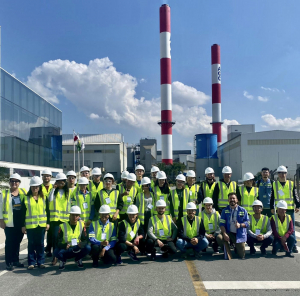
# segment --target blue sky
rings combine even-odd
[[[123,133],[127,143],[137,143],[141,137],[156,137],[160,147],[160,129],[156,123],[159,119],[160,110],[159,25],[159,6],[167,2],[171,7],[171,40],[173,99],[173,118],[176,122],[173,135],[173,149],[191,149],[194,134],[211,132],[211,78],[210,49],[212,44],[217,43],[221,45],[222,85],[222,118],[226,124],[235,123],[246,124],[255,123],[257,131],[275,129],[300,130],[299,102],[298,98],[299,88],[298,67],[300,62],[299,19],[300,1],[193,1],[143,1],[139,0],[117,1],[57,1],[22,0],[8,1],[0,0],[0,24],[2,28],[2,67],[52,102],[63,111],[63,133],[71,133],[73,129],[80,133]],[[223,133],[225,141],[226,125],[223,125]]]

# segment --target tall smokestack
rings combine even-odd
[[[171,74],[171,65],[170,42],[171,29],[170,16],[170,8],[166,3],[160,7],[160,63],[161,85],[161,121],[157,124],[161,125],[162,145],[162,162],[166,164],[173,164],[172,143],[172,126],[175,124],[172,121],[172,111]]]
[[[211,53],[212,75],[212,124],[213,134],[217,134],[217,138],[218,146],[220,145],[222,141],[221,126],[222,125],[221,118],[221,67],[220,50],[220,46],[216,44],[214,44],[211,48]]]

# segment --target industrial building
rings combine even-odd
[[[187,170],[195,170],[195,158],[193,154],[192,156],[191,150],[174,150],[172,151],[173,159],[173,163],[175,162],[179,162],[185,164]],[[161,151],[157,151],[157,162],[162,162],[162,153]]]
[[[6,168],[8,174],[19,173],[22,178],[22,187],[29,187],[29,179],[33,176],[40,176],[42,169],[49,168],[53,173],[53,178],[58,172],[62,172],[62,138],[61,134],[62,124],[62,112],[13,76],[1,68],[0,74],[1,88],[1,106],[0,119],[1,125],[0,150],[0,166]]]
[[[85,165],[90,168],[99,167],[105,172],[113,174],[116,179],[120,179],[121,172],[126,169],[127,163],[127,150],[125,146],[123,134],[80,134],[80,140],[84,141],[85,149],[79,153],[80,158],[80,162],[78,165],[78,154],[76,149],[75,154],[75,170],[78,171],[78,167]],[[73,134],[64,134],[62,142],[63,148],[63,155],[62,159],[63,167],[63,171],[66,172],[74,169],[74,141]],[[84,164],[83,161],[83,155],[84,157]]]

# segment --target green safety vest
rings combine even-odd
[[[267,232],[267,225],[269,220],[268,216],[262,214],[258,222],[257,223],[253,215],[251,215],[250,218],[250,227],[251,231],[255,234],[256,233],[256,229],[258,229],[260,230],[260,234],[266,234]]]
[[[192,202],[196,202],[197,200],[197,194],[200,188],[200,186],[196,184],[192,185],[190,189],[186,183],[185,188],[186,189],[188,189],[188,196],[190,201]]]
[[[212,198],[214,189],[217,183],[215,182],[214,181],[209,189],[209,187],[207,183],[208,182],[202,182],[201,186],[202,186],[204,197],[204,198],[208,197]]]
[[[117,204],[119,193],[119,191],[117,190],[112,190],[108,196],[108,193],[103,189],[101,190],[100,190],[99,194],[101,206],[103,205],[107,205],[109,206],[111,211],[111,215],[114,215],[112,214],[116,213],[117,208]],[[119,219],[119,214],[118,217]]]
[[[151,181],[151,183],[150,187],[152,190],[153,191],[154,191],[155,183],[152,179]]]
[[[110,222],[109,222],[104,226],[104,230],[103,232],[103,228],[100,224],[99,220],[97,221],[93,221],[92,224],[94,229],[94,233],[90,234],[89,233],[89,238],[95,237],[94,238],[101,242],[106,240],[107,241],[111,241],[116,240],[116,237],[112,237],[112,236],[114,229],[114,224]],[[102,233],[105,233],[106,235],[106,239],[102,239]]]
[[[192,227],[188,221],[187,215],[186,217],[181,217],[183,227],[184,235],[190,238],[191,239],[197,236],[199,232],[201,221],[201,217],[197,216],[195,216],[195,218],[192,224]]]
[[[129,195],[125,195],[122,197],[123,201],[123,207],[121,211],[120,210],[120,214],[126,214],[127,210],[130,205],[133,205],[134,200],[137,193],[137,190],[135,186],[132,186],[132,187],[129,192]],[[125,189],[124,190],[125,192]]]
[[[257,201],[258,193],[258,188],[256,187],[252,187],[250,191],[251,192],[248,192],[246,187],[243,185],[239,187],[241,198],[241,206],[247,210],[248,214],[253,215],[254,213],[252,206],[253,203],[256,199]]]
[[[133,230],[132,227],[126,220],[124,220],[120,222],[125,224],[126,234],[126,240],[130,242],[131,241],[136,237],[138,233],[138,229],[139,229],[141,223],[139,219],[137,218],[136,222],[134,224]],[[131,233],[131,232],[133,232],[132,236]]]
[[[156,203],[159,199],[163,199],[166,203],[166,206],[165,215],[169,215],[170,213],[170,203],[168,199],[169,195],[170,194],[165,194],[161,193],[159,186],[155,186],[154,189],[154,193],[153,204],[152,213],[153,215],[157,215],[156,207]]]
[[[178,219],[179,211],[180,202],[176,189],[172,190],[171,191],[172,203],[173,205],[175,218]],[[183,216],[186,216],[187,214],[187,210],[186,208],[189,201],[189,189],[187,188],[183,190]]]
[[[138,208],[138,217],[140,220],[143,225],[144,223],[144,217],[145,219],[144,211],[145,213],[146,204],[144,198],[144,194],[145,193],[141,192],[137,194],[136,199],[136,205]],[[151,191],[150,194],[152,197],[152,202],[153,200],[153,194]],[[151,213],[152,215],[153,203],[152,205]]]
[[[278,233],[281,237],[284,236],[287,232],[289,228],[289,225],[291,220],[291,216],[287,214],[285,215],[285,219],[283,223],[281,223],[280,219],[279,219],[277,214],[275,215],[272,216],[272,217],[274,220],[276,227],[276,229]]]
[[[236,182],[232,181],[231,180],[230,185],[228,189],[226,185],[224,182],[220,181],[218,182],[219,188],[218,205],[219,208],[224,208],[229,205],[228,198],[228,194],[232,192],[236,192]]]
[[[91,191],[94,196],[98,193],[99,193],[102,188],[103,190],[103,183],[101,180],[100,183],[96,189],[96,187],[93,181],[90,181],[89,183],[89,187],[92,189],[88,191]]]
[[[91,213],[91,207],[94,203],[94,197],[91,191],[89,191],[86,195],[84,200],[84,198],[83,194],[80,193],[80,189],[78,187],[72,194],[72,206],[75,205],[77,205],[81,210],[81,216],[80,216],[83,221],[88,221]]]
[[[286,181],[284,188],[278,180],[273,182],[273,187],[275,202],[276,205],[279,200],[283,200],[286,201],[287,205],[287,210],[294,210],[293,188],[293,182],[291,181]],[[280,189],[283,193],[283,195],[280,195],[279,193]]]
[[[67,222],[69,219],[69,214],[71,206],[71,198],[66,199],[65,193],[65,191],[61,197],[58,190],[56,195],[57,196],[53,195],[53,200],[49,202],[50,222],[58,221]],[[55,190],[54,188],[51,190]]]
[[[136,180],[134,186],[136,189],[138,194],[139,193],[143,191],[142,189],[142,185],[139,185],[137,181]]]
[[[199,217],[200,216],[200,214],[203,221],[206,233],[211,234],[217,231],[219,223],[220,223],[220,216],[218,212],[216,211],[214,211],[216,212],[211,214],[210,218],[208,218],[208,216],[205,210],[199,213]]]
[[[38,226],[42,227],[46,227],[47,222],[46,209],[46,197],[44,198],[38,197],[37,203],[36,200],[31,196],[27,196],[25,197],[24,198],[24,203],[27,209],[26,211],[25,220],[25,225],[26,229],[30,229],[37,228]]]
[[[172,235],[172,230],[171,226],[172,222],[172,219],[170,215],[164,215],[163,222],[163,224],[160,220],[157,216],[158,215],[154,215],[151,219],[152,224],[153,228],[153,232],[154,234],[158,239],[165,240]],[[164,231],[164,235],[161,235],[159,230],[163,230]]]
[[[63,235],[63,238],[62,243],[67,244],[65,243],[69,243],[73,240],[71,239],[77,239],[77,245],[80,241],[84,225],[84,222],[80,220],[79,220],[74,230],[73,232],[73,230],[69,223],[70,222],[67,222],[63,223],[60,227],[62,231]]]
[[[49,185],[48,190],[48,192],[44,184],[41,185],[43,194],[46,199],[49,195],[53,187],[53,185],[51,184]]]

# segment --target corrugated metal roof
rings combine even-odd
[[[121,134],[80,134],[79,136],[81,140],[83,139],[85,144],[102,143],[119,143],[123,142],[123,135]],[[73,134],[63,134],[62,137],[62,144],[65,145],[73,145],[74,141],[73,140]]]

